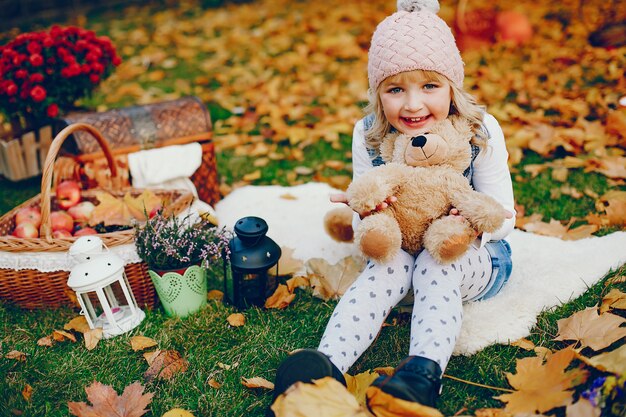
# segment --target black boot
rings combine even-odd
[[[378,387],[384,392],[397,398],[418,403],[425,406],[434,407],[440,391],[442,371],[439,365],[435,362],[427,358],[416,356],[409,356],[403,360],[395,370],[393,376],[382,376],[375,380],[372,385]]]
[[[315,380],[330,376],[346,386],[347,384],[342,373],[330,360],[325,354],[313,349],[305,349],[296,352],[288,357],[281,363],[276,372],[274,392],[272,404],[277,397],[285,392],[289,387],[297,382],[309,383]],[[267,417],[273,417],[275,413],[268,408],[266,414]]]

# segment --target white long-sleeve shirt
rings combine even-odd
[[[499,240],[505,238],[515,227],[515,214],[513,190],[510,172],[507,161],[508,155],[502,130],[496,119],[486,112],[483,122],[489,137],[488,146],[481,148],[473,163],[473,172],[472,181],[475,190],[490,196],[500,203],[504,208],[513,214],[512,219],[506,219],[500,229],[493,233],[484,233],[476,244],[480,246],[491,240]],[[353,181],[367,171],[373,168],[372,161],[368,153],[365,140],[364,122],[362,118],[354,127],[352,145]],[[355,214],[353,224],[355,228],[359,221],[359,216]]]

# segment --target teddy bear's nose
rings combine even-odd
[[[412,142],[411,142],[413,147],[422,147],[426,144],[427,140],[427,138],[423,135],[419,135],[421,136],[414,137],[412,138]]]

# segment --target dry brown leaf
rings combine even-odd
[[[597,351],[609,346],[626,335],[626,328],[620,328],[620,325],[626,322],[626,319],[610,313],[599,315],[596,307],[590,307],[575,313],[569,317],[557,321],[558,329],[558,334],[553,340],[561,341],[568,340],[574,340],[580,342],[581,347],[589,347],[594,350]]]
[[[594,407],[589,400],[581,397],[577,402],[566,407],[566,417],[600,417],[601,411],[600,407]]]
[[[527,339],[523,338],[511,343],[512,346],[516,346],[521,348],[525,350],[534,350],[535,346],[535,344],[531,341]]]
[[[239,327],[244,325],[245,323],[245,316],[241,313],[233,313],[227,317],[227,321],[231,326],[235,327]]]
[[[76,339],[74,335],[68,332],[61,330],[54,330],[52,336],[55,341],[60,342],[64,341],[66,339],[73,341],[71,342],[76,342]]]
[[[93,350],[97,346],[98,342],[102,339],[103,335],[103,328],[96,328],[88,331],[84,333],[84,340],[87,350]]]
[[[22,395],[24,399],[28,402],[31,400],[33,392],[33,389],[31,385],[27,384],[26,383],[22,391]]]
[[[321,258],[314,258],[307,261],[306,264],[309,278],[314,296],[327,300],[332,299],[336,299],[342,296],[354,281],[364,266],[365,262],[354,257],[349,256],[342,259],[334,265],[330,265],[327,261]]]
[[[149,366],[153,363],[154,359],[160,354],[161,350],[159,349],[156,350],[151,352],[144,352],[143,356],[144,358],[147,362]]]
[[[9,359],[13,359],[19,361],[25,361],[26,359],[26,354],[20,351],[14,350],[12,350],[5,354],[5,358]]]
[[[623,292],[616,288],[613,288],[610,292],[603,297],[600,308],[600,315],[606,312],[610,309],[626,309],[626,293]]]
[[[539,221],[535,221],[526,223],[522,226],[515,224],[529,232],[531,232],[546,236],[558,237],[564,240],[576,240],[589,237],[598,230],[598,225],[583,225],[569,230],[569,226],[561,224],[558,220],[551,219],[549,223]]]
[[[131,347],[133,351],[137,351],[147,349],[159,345],[154,339],[144,336],[138,335],[130,338]]]
[[[612,351],[600,354],[590,358],[583,358],[584,362],[602,371],[610,372],[619,375],[626,375],[626,344],[624,344]]]
[[[81,315],[74,318],[64,325],[64,330],[73,330],[82,333],[84,333],[90,330],[89,325],[85,317]]]
[[[427,406],[421,405],[416,402],[402,400],[392,396],[382,391],[377,387],[369,387],[366,394],[368,399],[368,404],[369,408],[376,417],[444,417],[438,410]]]
[[[285,194],[280,195],[281,200],[282,199],[289,200],[295,200],[299,199],[295,196],[289,193],[287,193]]]
[[[260,179],[261,177],[261,172],[260,170],[256,170],[252,172],[247,174],[242,177],[243,180],[249,182]]]
[[[88,400],[93,405],[89,405],[84,402],[68,402],[69,411],[73,414],[79,417],[140,417],[150,410],[146,409],[152,400],[154,394],[150,393],[144,394],[143,393],[145,387],[138,382],[133,383],[125,388],[121,396],[118,396],[114,389],[110,386],[94,381],[90,386],[85,388]]]
[[[122,199],[119,199],[107,192],[103,191],[96,191],[95,194],[99,202],[93,210],[88,223],[92,226],[102,223],[106,226],[113,225],[129,225],[132,217],[128,208]]]
[[[510,394],[503,394],[495,398],[506,403],[505,411],[512,413],[532,413],[537,412],[541,413],[557,407],[564,406],[571,403],[573,392],[572,388],[582,383],[586,380],[588,373],[582,369],[565,370],[577,354],[573,349],[568,348],[557,352],[547,358],[544,365],[542,358],[530,357],[517,360],[516,368],[517,374],[506,373],[508,381],[516,391]]]
[[[546,347],[540,346],[538,346],[533,349],[537,357],[543,360],[546,360],[549,356],[553,354],[552,350]]]
[[[296,295],[290,292],[287,286],[283,284],[279,284],[277,288],[273,294],[265,300],[265,308],[272,309],[270,308],[280,309],[284,309],[294,300]]]
[[[326,377],[319,380],[315,380],[312,384],[307,384],[299,382],[295,384],[283,394],[279,396],[271,406],[272,411],[274,411],[276,417],[372,417],[346,389],[341,383],[330,377]]]
[[[274,384],[266,379],[260,377],[256,377],[248,378],[242,377],[241,383],[247,388],[253,389],[254,388],[260,388],[272,390],[274,389]]]
[[[123,198],[123,201],[126,205],[131,216],[140,221],[145,221],[150,214],[161,208],[163,204],[161,198],[157,196],[150,190],[145,189],[138,197],[132,197],[130,193],[126,193]]]
[[[211,378],[207,383],[209,386],[215,389],[217,389],[221,388],[222,384],[218,383],[215,379]]]
[[[293,257],[294,249],[286,247],[281,247],[282,253],[278,263],[278,274],[282,276],[286,276],[293,275],[301,271],[304,266],[304,262],[301,260]],[[276,273],[276,269],[272,268],[271,273],[274,274]]]
[[[185,372],[188,368],[189,364],[187,360],[182,357],[180,353],[174,350],[162,350],[154,357],[152,357],[152,362],[147,370],[144,374],[144,378],[148,381],[158,378],[168,380],[170,379],[179,373]]]
[[[596,208],[600,211],[605,210],[608,219],[609,225],[626,226],[626,191],[620,191],[614,190],[608,192],[601,197],[596,204]]]
[[[347,389],[357,400],[361,405],[366,406],[366,400],[365,393],[368,388],[380,375],[375,372],[366,371],[353,376],[348,374],[344,374],[345,379],[347,384]]]
[[[296,276],[286,281],[287,289],[288,287],[289,292],[294,292],[296,288],[303,288],[310,287],[310,282],[308,278],[309,277],[301,276]]]
[[[613,277],[608,279],[605,283],[605,286],[612,285],[620,283],[625,283],[626,281],[626,275],[617,275]]]
[[[216,300],[220,301],[223,300],[224,296],[224,294],[222,291],[216,290],[210,290],[207,295],[207,299],[212,300]]]
[[[239,366],[239,362],[236,362],[232,364],[226,364],[219,362],[218,361],[217,366],[220,368],[226,370],[228,370],[236,368]]]
[[[52,347],[53,345],[53,340],[51,336],[46,336],[41,338],[37,341],[37,345],[39,346]]]

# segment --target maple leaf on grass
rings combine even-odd
[[[327,377],[314,381],[310,384],[299,382],[290,387],[285,393],[280,395],[272,405],[271,408],[274,412],[276,417],[371,417],[371,414],[367,412],[347,390],[341,383],[330,377]]]
[[[377,387],[371,387],[367,388],[368,407],[376,417],[444,417],[437,409],[422,405],[416,402],[403,400],[392,396],[384,392]]]
[[[179,373],[185,372],[188,368],[189,364],[187,360],[182,357],[180,353],[174,350],[159,350],[148,356],[144,355],[149,364],[149,368],[144,374],[144,378],[148,381],[158,378],[168,380]]]
[[[602,314],[606,312],[610,309],[626,309],[626,293],[623,292],[616,288],[613,288],[610,292],[603,297],[602,302],[600,308],[600,313]]]
[[[249,378],[242,377],[241,383],[247,388],[253,389],[256,388],[262,388],[272,390],[274,389],[274,384],[264,378],[259,377],[255,377]]]
[[[344,294],[347,289],[354,281],[364,266],[364,261],[357,260],[355,257],[349,256],[342,259],[334,265],[330,265],[327,261],[321,258],[315,258],[311,259],[306,262],[307,270],[309,274],[310,285],[313,290],[313,295],[326,300],[338,298]]]
[[[68,402],[69,412],[79,417],[140,417],[148,411],[146,408],[152,400],[154,394],[150,393],[144,394],[143,393],[145,387],[138,382],[135,382],[125,388],[120,397],[111,386],[105,385],[95,380],[90,386],[85,388],[87,394],[87,398],[92,405],[89,405],[84,402]]]
[[[530,357],[517,360],[516,368],[517,374],[506,373],[509,383],[516,391],[509,394],[504,394],[494,398],[506,403],[505,411],[512,413],[532,413],[537,412],[542,413],[551,409],[567,405],[572,402],[572,388],[584,382],[588,375],[587,371],[579,369],[565,370],[577,354],[573,349],[567,348],[550,355],[545,362],[540,357]]]
[[[265,308],[271,309],[269,308],[283,309],[287,307],[295,298],[295,294],[289,291],[287,285],[279,284],[275,292],[271,296],[266,299],[265,304]]]
[[[156,346],[158,343],[154,339],[140,335],[132,336],[130,340],[131,347],[133,351],[137,351],[142,350]]]
[[[626,335],[626,329],[619,326],[626,321],[626,319],[610,313],[605,313],[599,316],[596,307],[590,307],[586,309],[575,313],[569,317],[557,321],[558,329],[558,334],[553,340],[559,341],[570,340],[574,340],[580,342],[581,348],[588,347],[596,351],[603,349],[609,346]]]
[[[375,372],[366,371],[353,376],[346,373],[344,376],[346,380],[347,386],[348,391],[354,396],[361,405],[365,405],[365,394],[367,389],[373,382],[376,379],[381,375]]]
[[[609,372],[619,375],[626,375],[626,343],[618,348],[612,351],[600,354],[590,358],[578,356],[587,364],[596,368],[602,371]]]

